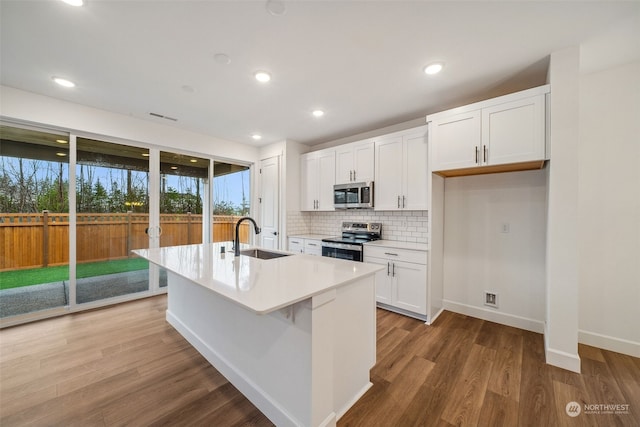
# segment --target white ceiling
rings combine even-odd
[[[640,15],[640,1],[467,2],[395,1],[284,1],[285,14],[268,14],[266,1],[128,1],[86,0],[86,6],[76,8],[56,0],[0,0],[1,85],[17,88],[239,142],[260,145],[286,139],[315,144],[417,118],[464,103],[545,83],[549,53],[594,38],[631,15]],[[422,67],[433,61],[445,61],[445,68],[439,76],[425,76]],[[66,90],[51,82],[54,75],[74,80],[78,87]],[[252,77],[255,70],[268,70],[274,77],[269,84],[260,84]],[[221,65],[213,55],[224,52],[232,61]],[[314,119],[310,113],[317,107],[327,111],[322,119]],[[150,116],[150,112],[176,118],[177,122]],[[264,136],[258,144],[250,138],[255,131]]]

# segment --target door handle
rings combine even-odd
[[[273,235],[277,235],[276,236],[279,234],[277,233],[279,232],[275,231],[274,230]]]

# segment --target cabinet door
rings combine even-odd
[[[375,149],[373,141],[367,141],[365,142],[355,144],[353,151],[354,181],[359,182],[365,182],[374,180]]]
[[[431,128],[433,132],[432,163],[432,171],[448,170],[479,166],[480,164],[481,132],[481,112],[479,110],[446,117],[432,122]]]
[[[304,239],[290,237],[288,240],[288,250],[292,252],[299,253],[304,253]]]
[[[316,210],[331,211],[335,210],[333,196],[334,198],[335,170],[335,151],[321,152],[320,155],[318,164],[317,181],[318,188],[317,196],[318,204]]]
[[[304,244],[304,253],[307,254],[311,255],[322,256],[322,250],[321,241],[317,240],[305,239]]]
[[[426,315],[427,295],[427,284],[426,265],[395,261],[392,264],[391,273],[393,277],[394,284],[392,305],[413,312]]]
[[[349,144],[341,147],[337,147],[336,152],[336,166],[335,170],[336,174],[335,180],[336,184],[340,184],[349,183],[354,181],[353,175],[354,169],[354,151],[351,145]]]
[[[386,268],[376,273],[375,277],[376,297],[376,301],[382,303],[390,305],[392,304],[392,278],[390,274],[391,267],[389,262],[386,260],[378,258],[369,258],[365,256],[364,262],[380,265]]]
[[[402,208],[400,206],[402,193],[402,160],[403,147],[402,137],[397,137],[381,140],[375,142],[375,163],[374,206],[375,210],[398,210]]]
[[[318,197],[318,185],[319,161],[314,152],[310,154],[305,154],[301,156],[301,211],[311,211],[316,209],[316,201]]]
[[[403,158],[403,180],[402,205],[404,209],[417,210],[425,210],[429,209],[429,199],[428,176],[429,172],[428,163],[428,144],[426,134],[419,134],[407,135],[403,137],[404,147]]]
[[[493,106],[482,110],[482,152],[483,164],[492,165],[514,163],[544,159],[545,153],[545,110],[544,95],[537,96]]]

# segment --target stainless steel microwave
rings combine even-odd
[[[337,209],[365,209],[374,207],[374,191],[373,182],[361,182],[359,183],[354,183],[334,185],[334,207]]]

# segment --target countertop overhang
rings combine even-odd
[[[268,260],[263,260],[244,255],[234,256],[231,242],[188,245],[149,249],[140,249],[133,252],[155,264],[210,290],[258,314],[266,314],[307,299],[377,272],[384,268],[378,265],[303,254],[296,254]],[[243,245],[243,249],[250,249],[250,246]],[[226,253],[221,252],[223,246]]]

